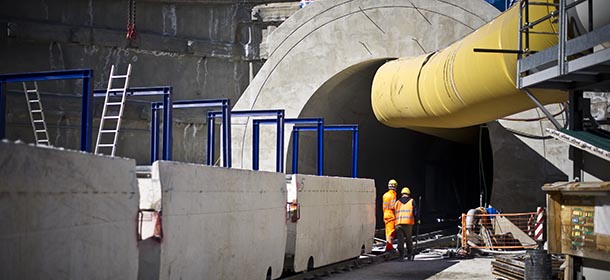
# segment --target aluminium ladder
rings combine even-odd
[[[110,73],[108,85],[105,97],[104,105],[100,121],[99,130],[94,154],[104,153],[102,151],[110,152],[110,156],[114,156],[116,151],[116,146],[122,118],[126,96],[126,91],[128,87],[131,71],[131,64],[129,64],[125,75],[116,75],[114,65],[112,65]],[[114,81],[116,80],[122,81],[122,86],[118,87],[113,87]]]
[[[45,145],[50,146],[50,143],[45,119],[38,89],[37,82],[33,82],[34,88],[29,90],[26,82],[22,83],[28,108],[30,118],[34,134],[36,145]]]

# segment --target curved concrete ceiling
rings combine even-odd
[[[299,117],[313,96],[332,88],[331,94],[349,95],[370,100],[370,86],[366,88],[338,87],[332,85],[347,79],[346,75],[358,75],[359,71],[370,71],[371,66],[378,67],[383,60],[418,55],[440,49],[470,33],[499,14],[495,8],[481,0],[357,0],[335,1],[317,1],[296,13],[273,32],[268,39],[269,58],[235,105],[233,110],[268,109],[285,109],[287,118]],[[233,166],[239,168],[251,168],[251,119],[233,119],[232,143],[233,149]],[[274,129],[261,129],[260,170],[275,170],[275,152]],[[290,133],[285,134],[285,144],[290,138]],[[284,152],[288,151],[288,145],[284,146]],[[331,111],[334,106],[327,106]]]

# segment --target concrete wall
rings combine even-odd
[[[513,134],[497,122],[488,123],[493,156],[493,170],[486,170],[493,172],[493,188],[490,203],[504,213],[534,211],[538,206],[542,207],[547,203],[545,194],[541,189],[542,185],[549,182],[565,181],[569,177],[559,167],[568,167],[567,146],[553,139],[543,140],[526,139]],[[537,135],[541,135],[540,127],[536,128],[534,124],[516,126],[511,125],[512,128]]]
[[[37,147],[21,144],[0,142],[0,232],[0,279],[135,279],[138,271],[138,252],[136,236],[136,220],[139,198],[137,187],[134,160],[91,155],[77,152]]]
[[[228,169],[172,162],[156,162],[153,166],[153,179],[157,178],[161,183],[163,197],[162,203],[163,238],[161,245],[159,279],[265,279],[270,267],[273,279],[279,277],[282,271],[286,236],[286,188],[284,174]]]
[[[365,252],[370,252],[374,235],[375,223],[375,189],[373,180],[335,177],[324,177],[298,174],[293,176],[289,188],[297,189],[297,199],[300,206],[300,218],[296,224],[296,234],[294,247],[289,244],[289,248],[294,248],[294,267],[294,271],[302,271],[308,268],[308,259],[313,256],[313,267],[319,267],[359,256],[363,245]]]
[[[269,1],[257,0],[246,2],[232,0],[170,1],[157,0],[136,2],[136,40],[126,41],[127,1],[116,0],[98,1],[52,1],[24,0],[0,2],[0,62],[0,74],[8,73],[87,68],[94,68],[94,88],[105,88],[111,65],[117,65],[122,73],[130,62],[133,66],[131,86],[169,85],[174,87],[174,100],[230,97],[235,102],[249,83],[250,78],[262,64],[257,51],[263,27],[251,20],[251,11],[254,4]],[[77,149],[79,137],[80,91],[83,82],[74,80],[38,83],[42,91],[67,95],[60,100],[55,96],[46,93],[42,98],[48,120],[51,141],[56,146]],[[175,116],[174,137],[174,159],[200,163],[205,156],[205,120],[203,110],[177,110]],[[147,147],[150,115],[149,105],[128,104],[118,146],[118,155],[134,158],[140,164],[149,164]],[[7,139],[33,142],[23,94],[9,96]],[[99,121],[101,107],[99,102],[93,114],[95,126]],[[22,85],[9,85],[11,90],[19,90]]]

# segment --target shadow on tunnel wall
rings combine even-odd
[[[323,117],[326,124],[359,124],[360,141],[357,177],[375,179],[377,191],[377,201],[376,220],[377,228],[383,228],[383,219],[380,205],[383,193],[387,191],[387,181],[392,178],[398,180],[400,188],[408,186],[415,198],[422,197],[422,223],[430,227],[445,227],[449,221],[452,227],[457,225],[457,219],[463,211],[478,206],[480,189],[478,147],[477,143],[458,143],[406,129],[392,128],[383,125],[376,120],[371,108],[370,89],[375,72],[385,61],[376,60],[355,65],[339,73],[317,90],[298,117]],[[325,132],[324,175],[337,176],[351,176],[351,132]],[[300,133],[299,144],[299,174],[316,174],[315,132]],[[287,158],[287,168],[290,173],[291,154],[290,147]],[[438,218],[448,222],[438,223]],[[288,144],[292,147],[292,141]]]
[[[493,191],[491,197],[491,204],[499,210],[506,213],[513,212],[526,212],[535,211],[538,206],[544,207],[546,203],[545,194],[540,188],[546,183],[568,180],[568,176],[520,140],[514,135],[496,122],[491,122],[487,124],[489,130],[494,162]]]

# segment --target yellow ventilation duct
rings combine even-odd
[[[416,57],[398,59],[387,63],[380,67],[375,76],[372,87],[372,107],[377,119],[386,125],[393,127],[409,127],[418,130],[426,130],[420,128],[457,128],[470,126],[490,121],[535,107],[535,103],[515,87],[517,54],[473,52],[475,48],[516,50],[518,46],[519,9],[516,5],[497,18],[459,41],[440,51]],[[557,36],[537,33],[529,36],[531,50],[541,50],[557,43]],[[567,101],[567,93],[558,91],[542,90],[533,90],[532,93],[544,104]],[[530,5],[530,20],[533,21],[553,11],[555,7],[551,5]],[[556,32],[551,19],[541,23],[531,30],[535,32]],[[550,4],[553,0],[545,0]]]

